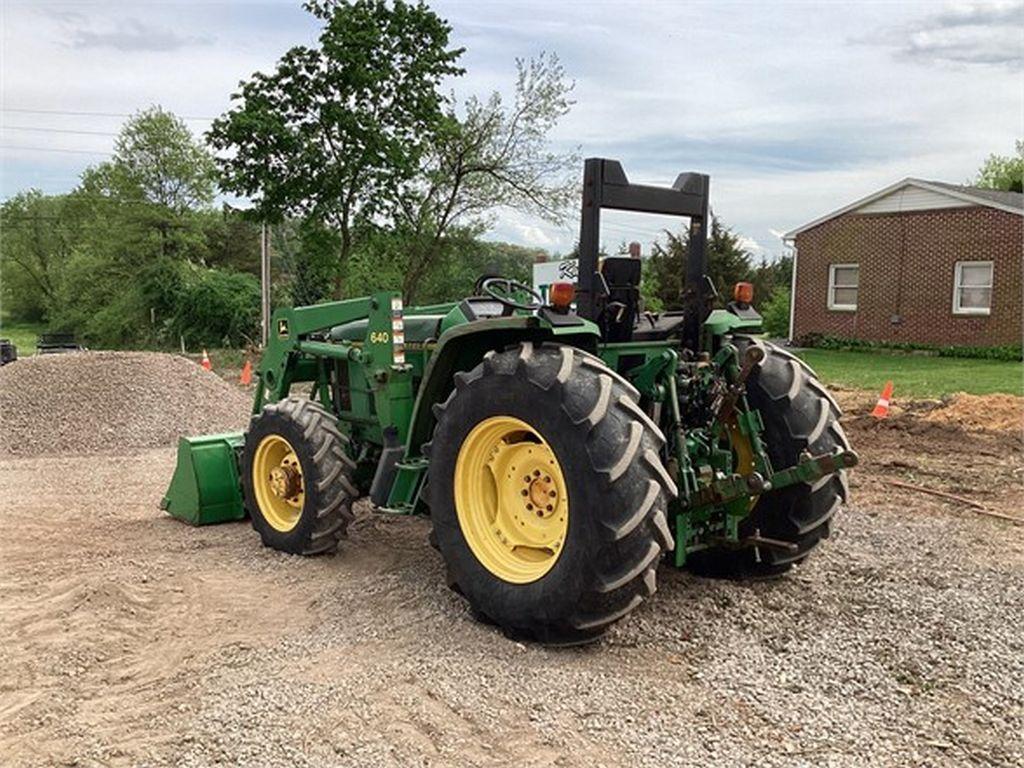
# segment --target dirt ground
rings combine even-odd
[[[370,515],[366,509],[337,556],[303,559],[263,550],[247,522],[193,530],[156,509],[173,467],[173,448],[144,449],[125,454],[0,457],[0,502],[4,531],[0,539],[0,760],[4,765],[559,766],[777,765],[1021,766],[1024,758],[1024,526],[984,516],[963,504],[888,485],[895,480],[958,494],[1011,517],[1024,511],[1024,467],[1020,429],[987,430],[927,417],[936,404],[912,407],[879,424],[865,416],[873,396],[841,391],[846,426],[864,463],[851,475],[852,503],[838,518],[835,534],[805,566],[774,582],[716,583],[662,566],[657,596],[593,646],[562,651],[518,644],[471,620],[462,602],[445,588],[439,558],[426,542],[426,521]]]

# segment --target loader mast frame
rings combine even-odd
[[[597,323],[607,294],[599,266],[601,209],[606,209],[686,217],[690,219],[684,298],[686,317],[684,323],[683,346],[695,351],[700,348],[702,324],[707,315],[704,279],[707,267],[706,247],[709,206],[709,176],[698,173],[680,173],[670,189],[630,183],[619,161],[601,158],[590,158],[585,161],[579,247],[578,315]]]

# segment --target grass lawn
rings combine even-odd
[[[937,357],[910,354],[808,349],[796,353],[810,365],[827,384],[881,391],[886,381],[892,379],[896,396],[928,397],[935,398],[961,391],[973,394],[1003,393],[1024,395],[1024,363]]]
[[[38,336],[45,331],[45,326],[41,324],[22,323],[0,320],[0,338],[9,338],[17,348],[19,356],[27,356],[35,353],[35,347]]]

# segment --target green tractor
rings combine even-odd
[[[544,298],[531,287],[498,276],[480,280],[476,295],[442,305],[406,307],[395,293],[276,311],[262,361],[249,429],[242,433],[181,440],[177,469],[162,508],[196,525],[249,516],[266,547],[305,556],[334,551],[352,520],[352,502],[367,494],[379,513],[427,515],[433,525],[430,539],[446,563],[448,585],[467,600],[474,617],[500,626],[509,636],[556,644],[590,642],[656,592],[656,569],[665,556],[699,574],[733,577],[772,577],[803,561],[829,531],[831,518],[848,495],[844,470],[858,462],[838,422],[839,408],[809,368],[788,352],[757,339],[761,320],[743,283],[726,309],[709,309],[714,290],[704,276],[709,181],[704,174],[682,173],[670,189],[630,184],[618,162],[592,158],[585,163],[578,285],[555,283]],[[627,256],[598,259],[600,212],[605,208],[689,217],[690,231],[684,311],[644,313],[639,290],[642,261]]]

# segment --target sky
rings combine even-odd
[[[516,59],[554,51],[575,83],[573,109],[551,136],[554,148],[620,160],[631,181],[668,185],[683,170],[711,174],[711,207],[754,255],[775,258],[785,249],[779,235],[907,176],[965,183],[990,153],[1009,154],[1024,129],[1024,0],[989,2],[687,2],[438,0],[429,4],[452,24],[455,45],[464,47],[465,76],[449,84],[458,97],[512,91]],[[83,169],[107,157],[125,115],[156,103],[181,115],[198,135],[228,107],[239,82],[257,71],[268,71],[290,46],[315,43],[318,27],[299,2],[199,2],[0,0],[0,199],[32,186],[52,194],[73,189]],[[513,211],[496,211],[488,237],[563,252],[570,250],[579,232],[576,216],[560,227]],[[676,221],[611,211],[604,218],[604,243],[612,249],[631,239],[647,244]]]

